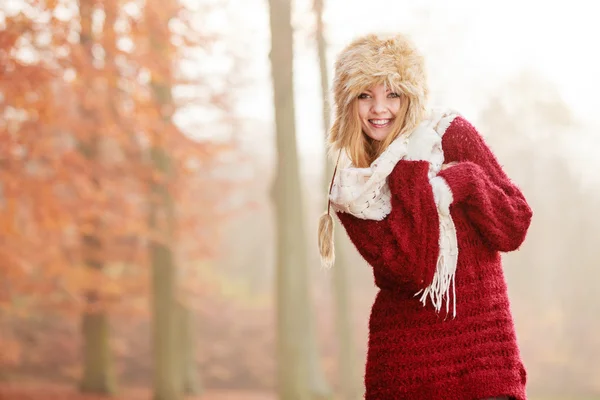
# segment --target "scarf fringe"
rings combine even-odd
[[[449,314],[449,306],[452,299],[453,305],[453,317],[456,317],[455,275],[458,259],[458,246],[455,226],[450,214],[450,205],[453,201],[453,196],[450,188],[444,178],[437,176],[430,180],[434,198],[438,210],[439,224],[439,253],[436,265],[436,269],[432,283],[427,287],[416,293],[415,296],[421,295],[420,300],[425,307],[428,298],[430,298],[435,310],[439,313],[442,307],[443,302],[446,301],[446,314]]]
[[[453,221],[449,215],[440,214],[440,249],[444,248],[451,250],[446,253],[440,251],[436,265],[436,269],[432,283],[430,285],[416,293],[415,296],[421,295],[420,302],[426,307],[428,297],[437,313],[441,311],[444,301],[446,306],[446,316],[450,311],[450,303],[453,302],[452,317],[456,318],[456,293],[455,276],[458,256],[456,231]]]

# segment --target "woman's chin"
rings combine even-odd
[[[368,136],[372,139],[376,141],[382,141],[386,139],[390,132],[389,129],[379,131],[377,130],[375,131],[371,130],[368,134]]]

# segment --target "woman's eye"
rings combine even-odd
[[[395,93],[391,93],[390,92],[389,97],[396,98],[400,97],[399,94]]]
[[[363,93],[359,95],[358,98],[361,99],[365,99],[369,97],[369,95],[365,93]]]

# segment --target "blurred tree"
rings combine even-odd
[[[295,119],[293,77],[293,35],[291,23],[291,2],[287,0],[270,0],[271,54],[270,54],[273,83],[276,131],[277,143],[277,172],[273,189],[276,210],[277,242],[277,279],[276,283],[277,323],[278,389],[280,398],[303,400],[313,398],[326,398],[330,396],[330,391],[325,382],[319,361],[309,285],[309,274],[307,266],[307,249],[304,228],[304,218],[295,130]]]
[[[362,398],[362,391],[361,376],[359,372],[355,351],[351,313],[351,306],[348,294],[349,279],[347,272],[348,264],[343,250],[348,243],[342,229],[334,238],[337,251],[335,264],[333,268],[333,289],[335,304],[335,322],[337,335],[339,339],[337,348],[338,360],[338,371],[342,397],[348,400]],[[329,129],[331,120],[329,98],[329,83],[327,63],[327,45],[323,20],[323,14],[324,4],[323,0],[314,0],[314,10],[316,18],[316,37],[321,83],[323,123],[325,137]],[[334,172],[334,168],[326,151],[325,162],[324,187],[327,192]]]
[[[26,272],[13,281],[10,300],[26,306],[29,312],[38,307],[55,310],[68,303],[68,311],[83,312],[82,323],[84,367],[81,390],[108,393],[115,392],[114,375],[111,366],[106,305],[107,295],[116,296],[115,285],[105,279],[104,268],[114,247],[109,247],[128,227],[117,229],[110,225],[111,217],[116,214],[134,216],[122,202],[123,196],[115,196],[113,188],[123,181],[115,174],[115,162],[107,164],[106,143],[116,134],[104,111],[114,104],[107,94],[107,69],[98,55],[101,44],[93,27],[93,13],[100,10],[92,1],[72,2],[72,9],[66,9],[57,3],[33,2],[8,18],[6,41],[2,41],[3,64],[14,79],[2,80],[2,112],[7,123],[1,130],[7,152],[2,152],[7,167],[4,184],[17,179],[19,185],[12,190],[10,184],[3,187],[11,202],[19,199],[19,206],[12,217],[18,217],[20,229],[8,233],[8,245],[5,249],[8,270]],[[80,26],[74,27],[66,16],[79,14]],[[106,11],[117,11],[114,1],[106,5]],[[108,25],[114,24],[114,16],[107,12],[106,19]],[[114,39],[107,30],[102,37],[109,41]],[[114,251],[111,258],[123,260]]]
[[[184,386],[191,391],[199,387],[193,318],[189,298],[204,289],[193,269],[212,257],[219,239],[216,221],[224,216],[215,210],[227,187],[240,183],[212,173],[232,152],[232,145],[193,141],[174,126],[173,112],[190,104],[210,109],[221,123],[231,118],[232,109],[224,94],[229,88],[203,76],[177,76],[185,62],[183,55],[190,45],[207,51],[215,36],[195,33],[190,21],[196,16],[176,2],[142,4],[118,1],[72,0],[64,2],[31,1],[11,8],[5,20],[0,20],[7,28],[0,37],[0,64],[4,67],[0,87],[0,225],[4,239],[0,241],[1,273],[10,279],[0,285],[0,307],[13,313],[53,323],[50,312],[59,311],[73,318],[83,314],[83,391],[113,392],[108,336],[108,315],[113,312],[136,312],[141,318],[139,300],[149,295],[146,266],[152,255],[157,271],[164,272],[163,261],[167,261],[167,286],[172,275],[175,288],[176,274],[186,274],[185,296],[175,299],[181,288],[173,289],[162,299],[174,306],[166,318],[177,318],[179,326],[167,328],[171,343],[181,344],[177,364],[186,370]],[[203,87],[202,93],[173,100],[171,93],[176,84]],[[153,245],[147,257],[142,256],[151,241]],[[173,268],[179,262],[187,268]],[[154,207],[148,219],[150,202]],[[181,221],[175,230],[175,218]]]
[[[76,72],[80,80],[85,81],[88,90],[81,92],[83,99],[80,106],[82,120],[88,121],[90,130],[79,136],[78,148],[89,164],[89,181],[97,200],[102,192],[101,166],[102,118],[99,108],[106,105],[87,100],[91,95],[99,96],[97,91],[89,91],[90,87],[100,89],[103,93],[106,89],[100,82],[100,72],[95,62],[93,47],[99,44],[92,31],[92,20],[94,12],[98,11],[95,0],[80,0],[78,5],[81,28],[79,39],[83,52],[82,62],[78,64]],[[100,297],[96,288],[90,288],[86,294],[88,306],[84,312],[82,321],[83,347],[83,375],[80,388],[84,392],[108,394],[116,394],[116,383],[110,345],[110,335],[109,318],[106,310],[98,304]],[[95,201],[90,207],[89,217],[82,221],[81,229],[82,237],[82,252],[85,265],[91,269],[93,274],[102,270],[105,262],[104,249],[101,230],[104,229],[102,219],[102,210]],[[107,1],[104,11],[105,17],[105,37],[114,38],[114,25],[116,18],[116,7],[115,0]]]
[[[182,303],[178,303],[180,318],[178,330],[180,345],[180,355],[182,375],[182,390],[185,395],[199,395],[202,391],[198,367],[195,357],[197,345],[196,331],[194,321],[194,314],[191,309]]]
[[[178,336],[182,313],[176,302],[177,278],[175,259],[173,250],[175,234],[175,213],[172,192],[175,179],[175,170],[170,153],[170,136],[177,134],[172,120],[174,109],[172,94],[173,77],[172,72],[172,56],[173,52],[168,21],[176,15],[176,6],[173,1],[149,0],[144,7],[144,19],[147,27],[149,58],[147,66],[150,74],[150,85],[152,89],[152,100],[155,107],[155,123],[147,127],[149,131],[151,164],[154,171],[150,185],[150,224],[151,234],[149,246],[152,271],[152,296],[154,363],[154,400],[177,400],[183,398],[183,388],[180,340]]]
[[[0,305],[14,306],[14,299],[21,299],[21,306],[35,302],[32,293],[49,293],[56,287],[64,270],[64,254],[59,250],[65,247],[65,227],[73,222],[73,215],[68,212],[56,190],[70,177],[61,169],[53,171],[53,167],[62,160],[64,147],[59,145],[62,132],[58,129],[57,116],[64,115],[65,103],[56,101],[63,89],[56,78],[57,72],[56,63],[60,62],[60,56],[53,52],[55,43],[48,41],[48,36],[65,28],[61,21],[53,20],[51,24],[41,26],[35,22],[35,9],[29,13],[18,13],[6,17],[6,29],[1,29],[0,42],[0,63],[2,70],[0,81],[0,223],[3,238],[0,242],[0,255],[3,260],[0,269],[5,279],[5,289],[0,296]]]

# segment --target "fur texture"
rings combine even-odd
[[[321,266],[328,269],[332,267],[335,261],[334,238],[334,226],[333,219],[328,210],[320,217],[318,227],[318,244],[321,260]]]
[[[425,115],[428,96],[428,90],[424,59],[409,39],[403,35],[381,35],[371,34],[357,39],[350,43],[339,55],[335,65],[335,73],[333,87],[335,120],[330,130],[328,139],[330,146],[334,149],[338,149],[340,140],[346,130],[344,124],[352,118],[351,109],[352,101],[364,90],[374,85],[384,84],[389,88],[408,97],[410,101],[410,106],[407,112],[406,119],[405,131],[410,132],[418,125]]]

